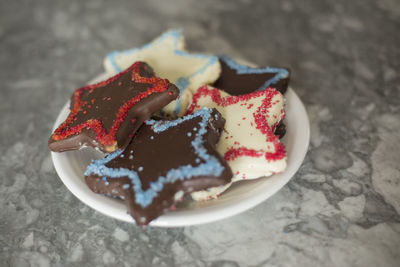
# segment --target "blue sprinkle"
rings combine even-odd
[[[108,186],[109,184],[110,183],[106,181],[104,184],[106,185],[104,186]]]
[[[124,189],[128,189],[129,188],[129,184],[125,184],[121,187]]]
[[[204,124],[199,126],[204,126],[207,122],[211,114],[211,109],[209,108],[204,108],[194,113],[178,119],[171,121],[165,121],[147,120],[145,124],[150,125],[154,126],[152,127],[154,132],[159,133],[167,130],[171,127],[174,127],[184,122],[185,121],[190,120],[196,117],[201,116],[203,120],[200,122]],[[206,119],[204,118],[207,117]]]
[[[195,127],[194,126],[193,131],[197,131],[197,127]]]
[[[163,188],[165,184],[192,178],[193,177],[213,175],[218,177],[224,171],[224,167],[220,163],[217,158],[209,154],[203,144],[202,138],[207,132],[207,128],[208,122],[211,116],[212,110],[208,108],[204,108],[190,115],[178,119],[174,121],[168,121],[163,123],[152,120],[145,122],[153,127],[153,131],[158,132],[164,131],[171,127],[174,127],[187,120],[200,116],[202,119],[199,123],[199,131],[195,134],[195,138],[191,143],[198,158],[195,162],[199,163],[201,158],[205,162],[195,167],[191,165],[184,165],[168,171],[165,176],[160,176],[157,180],[150,183],[148,190],[143,190],[140,178],[136,171],[123,168],[108,168],[105,164],[119,156],[124,151],[118,150],[110,154],[103,159],[97,160],[88,166],[85,172],[86,177],[92,174],[114,178],[128,177],[131,180],[132,188],[135,194],[135,202],[144,208],[150,205],[154,199]],[[143,170],[143,167],[139,167],[137,171]]]
[[[143,169],[144,169],[141,165],[138,169],[139,172],[143,171]]]
[[[122,154],[121,153],[120,158],[124,158],[124,154]]]
[[[103,182],[104,181],[107,181],[107,177],[102,177]]]
[[[198,163],[200,163],[200,159],[198,158],[196,158],[195,162]]]
[[[193,133],[189,132],[187,134],[188,137],[192,136],[192,134]]]

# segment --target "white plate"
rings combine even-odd
[[[165,214],[150,223],[151,226],[171,227],[201,224],[218,220],[235,215],[251,208],[262,202],[274,194],[286,184],[296,172],[300,166],[306,154],[309,143],[310,130],[308,117],[304,105],[292,89],[288,89],[285,95],[286,99],[286,117],[287,133],[282,140],[286,148],[288,159],[287,169],[283,173],[260,179],[249,181],[239,182],[234,185],[217,199],[204,202],[197,202],[189,201],[179,205],[176,211]],[[61,153],[51,153],[55,168],[60,178],[71,192],[80,200],[97,211],[109,216],[124,221],[135,222],[128,213],[124,202],[94,193],[86,186],[84,179],[84,172],[91,160],[103,157],[101,153],[90,148],[77,151],[72,151]],[[54,129],[63,122],[69,113],[69,102],[62,109],[54,125]],[[106,74],[101,74],[89,83],[90,84],[107,78]]]

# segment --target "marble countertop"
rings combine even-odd
[[[278,1],[155,1],[62,1],[41,0],[37,1],[0,1],[0,71],[2,102],[0,106],[0,145],[2,152],[0,166],[0,266],[364,266],[399,266],[400,258],[400,36],[400,4],[398,0]],[[183,26],[190,50],[224,53],[263,65],[290,66],[293,74],[291,84],[306,106],[311,122],[311,144],[304,163],[290,183],[268,200],[249,211],[221,221],[204,225],[173,229],[143,228],[106,217],[83,204],[68,191],[55,172],[47,145],[47,140],[56,115],[74,90],[102,71],[102,58],[109,51],[142,45],[167,29]]]

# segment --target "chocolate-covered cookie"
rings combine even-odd
[[[225,91],[231,95],[242,95],[251,93],[257,90],[264,90],[269,87],[275,88],[282,93],[286,92],[289,83],[290,75],[289,69],[283,68],[268,67],[258,68],[253,68],[236,62],[225,55],[221,55],[219,58],[221,65],[221,73],[219,79],[215,82],[213,86]]]
[[[171,121],[159,120],[147,120],[138,131],[132,141],[124,151],[119,150],[100,160],[95,161],[89,165],[85,173],[85,180],[91,190],[98,193],[124,199],[130,213],[139,225],[145,225],[165,212],[185,195],[192,192],[226,184],[230,181],[232,174],[231,169],[215,149],[224,126],[225,121],[217,110],[205,108],[190,115]]]
[[[50,138],[49,143],[49,148],[53,151],[58,152],[79,149],[85,146],[89,146],[94,147],[104,152],[112,152],[118,149],[124,149],[129,143],[135,132],[142,124],[145,120],[149,119],[152,113],[158,111],[178,96],[179,92],[178,88],[167,80],[155,77],[154,73],[151,68],[146,63],[140,62],[136,62],[126,70],[105,81],[93,85],[89,85],[76,90],[71,98],[70,113],[67,118],[54,132]]]

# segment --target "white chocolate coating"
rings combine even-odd
[[[192,106],[188,109],[191,112],[202,107],[216,108],[226,120],[225,131],[221,136],[217,148],[218,152],[224,156],[231,168],[234,175],[232,179],[232,183],[240,180],[253,179],[267,176],[284,171],[286,167],[286,154],[278,155],[273,159],[266,154],[275,155],[277,147],[283,147],[277,136],[272,135],[276,125],[284,118],[284,99],[282,94],[273,89],[267,89],[264,94],[262,90],[245,96],[240,96],[236,97],[214,88],[203,86],[194,96]],[[215,198],[230,186],[226,186],[213,188],[206,191],[196,192],[192,193],[192,197],[196,200],[205,200]],[[268,136],[260,130],[260,121],[257,122],[255,114],[261,114],[265,114],[265,123],[264,127],[270,134]],[[246,149],[252,151],[252,155],[241,154],[237,151]],[[234,149],[239,155],[235,157],[229,156]]]

